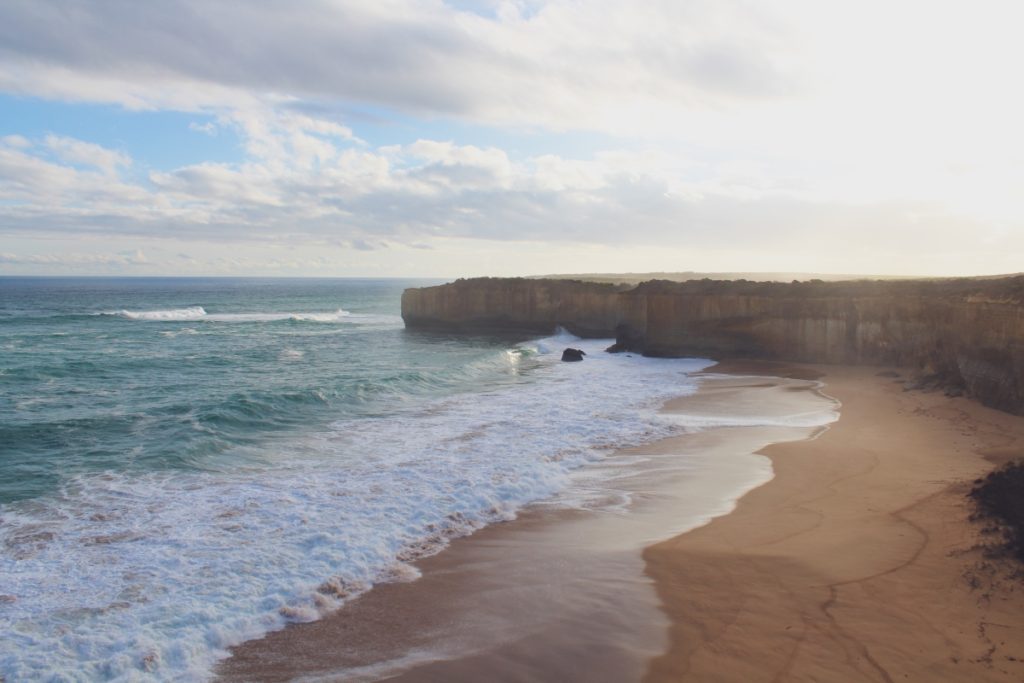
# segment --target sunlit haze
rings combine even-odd
[[[996,274],[1024,271],[1024,93],[1019,84],[1024,55],[1024,5],[1014,0],[862,2],[704,0],[576,1],[307,0],[285,3],[6,0],[0,7],[0,274],[456,276],[589,272],[754,271],[930,275]]]

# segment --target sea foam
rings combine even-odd
[[[122,310],[106,314],[136,320],[171,321],[194,321],[203,319],[207,314],[203,307],[198,306],[176,309],[145,311],[138,311]]]
[[[0,624],[7,640],[0,648],[0,672],[10,680],[206,680],[229,647],[296,621],[317,619],[378,582],[415,579],[413,560],[442,550],[450,540],[493,522],[512,519],[523,505],[551,496],[570,485],[569,473],[621,446],[678,433],[682,426],[657,417],[656,410],[666,399],[696,390],[688,374],[709,365],[709,361],[652,359],[600,353],[608,341],[585,341],[563,336],[494,353],[483,362],[526,380],[486,387],[481,391],[409,402],[398,397],[376,416],[343,420],[291,443],[276,442],[275,465],[219,472],[106,473],[76,476],[58,494],[0,507],[0,576],[4,577]],[[560,349],[569,343],[589,353],[585,363],[559,363]]]
[[[401,316],[376,314],[359,314],[340,309],[330,312],[250,312],[208,313],[203,306],[192,306],[184,308],[142,311],[122,310],[105,312],[100,315],[114,316],[131,320],[169,322],[202,322],[247,323],[274,322],[290,320],[304,322],[337,323],[342,322],[360,325],[373,324],[401,324]]]

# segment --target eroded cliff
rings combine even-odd
[[[718,359],[738,357],[826,363],[882,364],[913,368],[921,377],[975,397],[990,406],[1024,415],[1024,276],[995,279],[773,283],[738,281],[645,282],[633,288],[575,281],[486,278],[463,280],[440,286],[405,291],[401,310],[407,326],[466,332],[489,331],[551,333],[558,325],[585,337],[617,337],[621,348],[658,356],[700,356]]]
[[[567,280],[532,280],[517,278],[475,278],[438,286],[405,290],[402,299],[402,315],[407,327],[430,328],[460,331],[550,333],[558,326],[563,326],[574,334],[585,337],[613,337],[616,325],[621,322],[623,301],[618,296],[629,287]]]

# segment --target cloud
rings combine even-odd
[[[211,121],[206,122],[201,124],[194,121],[189,123],[189,129],[193,131],[202,133],[212,137],[217,135],[218,129],[215,123]]]
[[[402,156],[421,162],[405,172],[408,179],[437,187],[457,188],[461,190],[472,188],[509,188],[514,177],[512,165],[505,151],[495,148],[482,148],[472,145],[460,146],[451,141],[443,142],[427,140],[419,140],[402,150]]]
[[[3,204],[0,219],[6,222],[24,220],[18,231],[60,228],[61,223],[41,225],[35,220],[26,218],[25,213],[54,216],[100,215],[110,211],[136,215],[161,204],[147,189],[122,178],[119,172],[131,162],[127,157],[98,146],[67,138],[48,136],[42,145],[0,145],[0,200]],[[49,158],[48,152],[52,152],[56,159]]]
[[[108,149],[96,144],[83,141],[72,138],[50,134],[45,137],[44,143],[59,159],[70,164],[77,165],[92,166],[99,169],[109,175],[115,173],[118,167],[131,166],[131,158],[124,153]]]
[[[979,256],[1024,252],[1024,221],[1018,200],[1024,184],[1024,139],[1018,133],[1024,102],[1012,87],[1023,52],[1016,35],[1018,4],[986,1],[966,24],[959,8],[917,0],[904,3],[728,0],[549,1],[448,3],[437,0],[305,0],[288,4],[185,0],[146,4],[129,0],[0,2],[0,91],[31,96],[193,112],[196,132],[232,131],[241,141],[243,158],[152,170],[128,153],[59,134],[0,137],[0,234],[8,236],[162,238],[239,245],[329,244],[369,260],[410,247],[426,258],[453,243],[616,245],[805,253],[957,253],[969,246]],[[579,131],[603,131],[601,149],[572,142]]]
[[[386,244],[382,243],[375,244],[362,239],[355,239],[350,244],[351,248],[360,251],[373,251],[382,248],[386,248]]]
[[[79,253],[17,254],[6,252],[0,252],[0,264],[9,265],[30,265],[56,267],[95,266],[132,266],[145,265],[149,262],[142,250],[136,250],[132,252],[122,252],[115,254],[97,254]]]
[[[1024,251],[1022,222],[993,222],[957,212],[934,200],[893,199],[869,201],[838,197],[823,199],[800,183],[766,182],[772,176],[755,163],[692,163],[657,150],[602,151],[588,161],[545,154],[514,161],[502,149],[424,139],[405,145],[371,148],[333,130],[319,136],[280,124],[273,112],[266,120],[250,119],[243,128],[257,139],[246,139],[253,154],[240,164],[202,163],[137,178],[126,176],[124,163],[106,164],[112,172],[77,168],[73,154],[56,160],[45,157],[55,144],[0,146],[0,199],[7,203],[0,215],[0,233],[9,235],[118,236],[145,238],[214,239],[226,243],[343,245],[362,254],[378,251],[392,244],[421,250],[440,244],[439,240],[466,239],[511,243],[612,244],[724,249],[738,246],[775,252],[811,248],[852,252],[956,253],[967,230],[988,250]],[[306,137],[319,141],[319,146],[305,154]],[[59,149],[81,149],[61,142]]]
[[[30,147],[32,143],[26,138],[20,135],[8,135],[0,138],[0,145],[15,149],[24,149]]]
[[[722,106],[733,100],[785,97],[800,88],[799,75],[791,72],[791,36],[744,0],[701,0],[685,3],[663,0],[627,4],[605,0],[584,4],[561,0],[536,5],[531,12],[500,12],[491,16],[462,11],[433,0],[392,0],[377,2],[307,0],[287,4],[173,0],[156,5],[123,0],[94,2],[11,0],[0,7],[0,87],[13,92],[117,102],[130,106],[200,108],[235,105],[238,91],[256,95],[371,103],[414,113],[440,114],[500,124],[564,127],[616,127],[628,115],[654,107]]]

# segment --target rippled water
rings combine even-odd
[[[688,375],[707,361],[663,360],[600,353],[607,341],[456,338],[405,331],[398,313],[401,290],[422,282],[386,280],[140,279],[0,279],[0,672],[10,680],[204,680],[227,647],[295,621],[315,619],[378,581],[414,579],[412,561],[489,522],[512,518],[521,506],[565,489],[569,471],[603,457],[617,446],[666,435],[685,427],[656,418],[654,411],[665,399],[694,390]],[[568,343],[588,351],[585,363],[561,364],[559,354]]]

